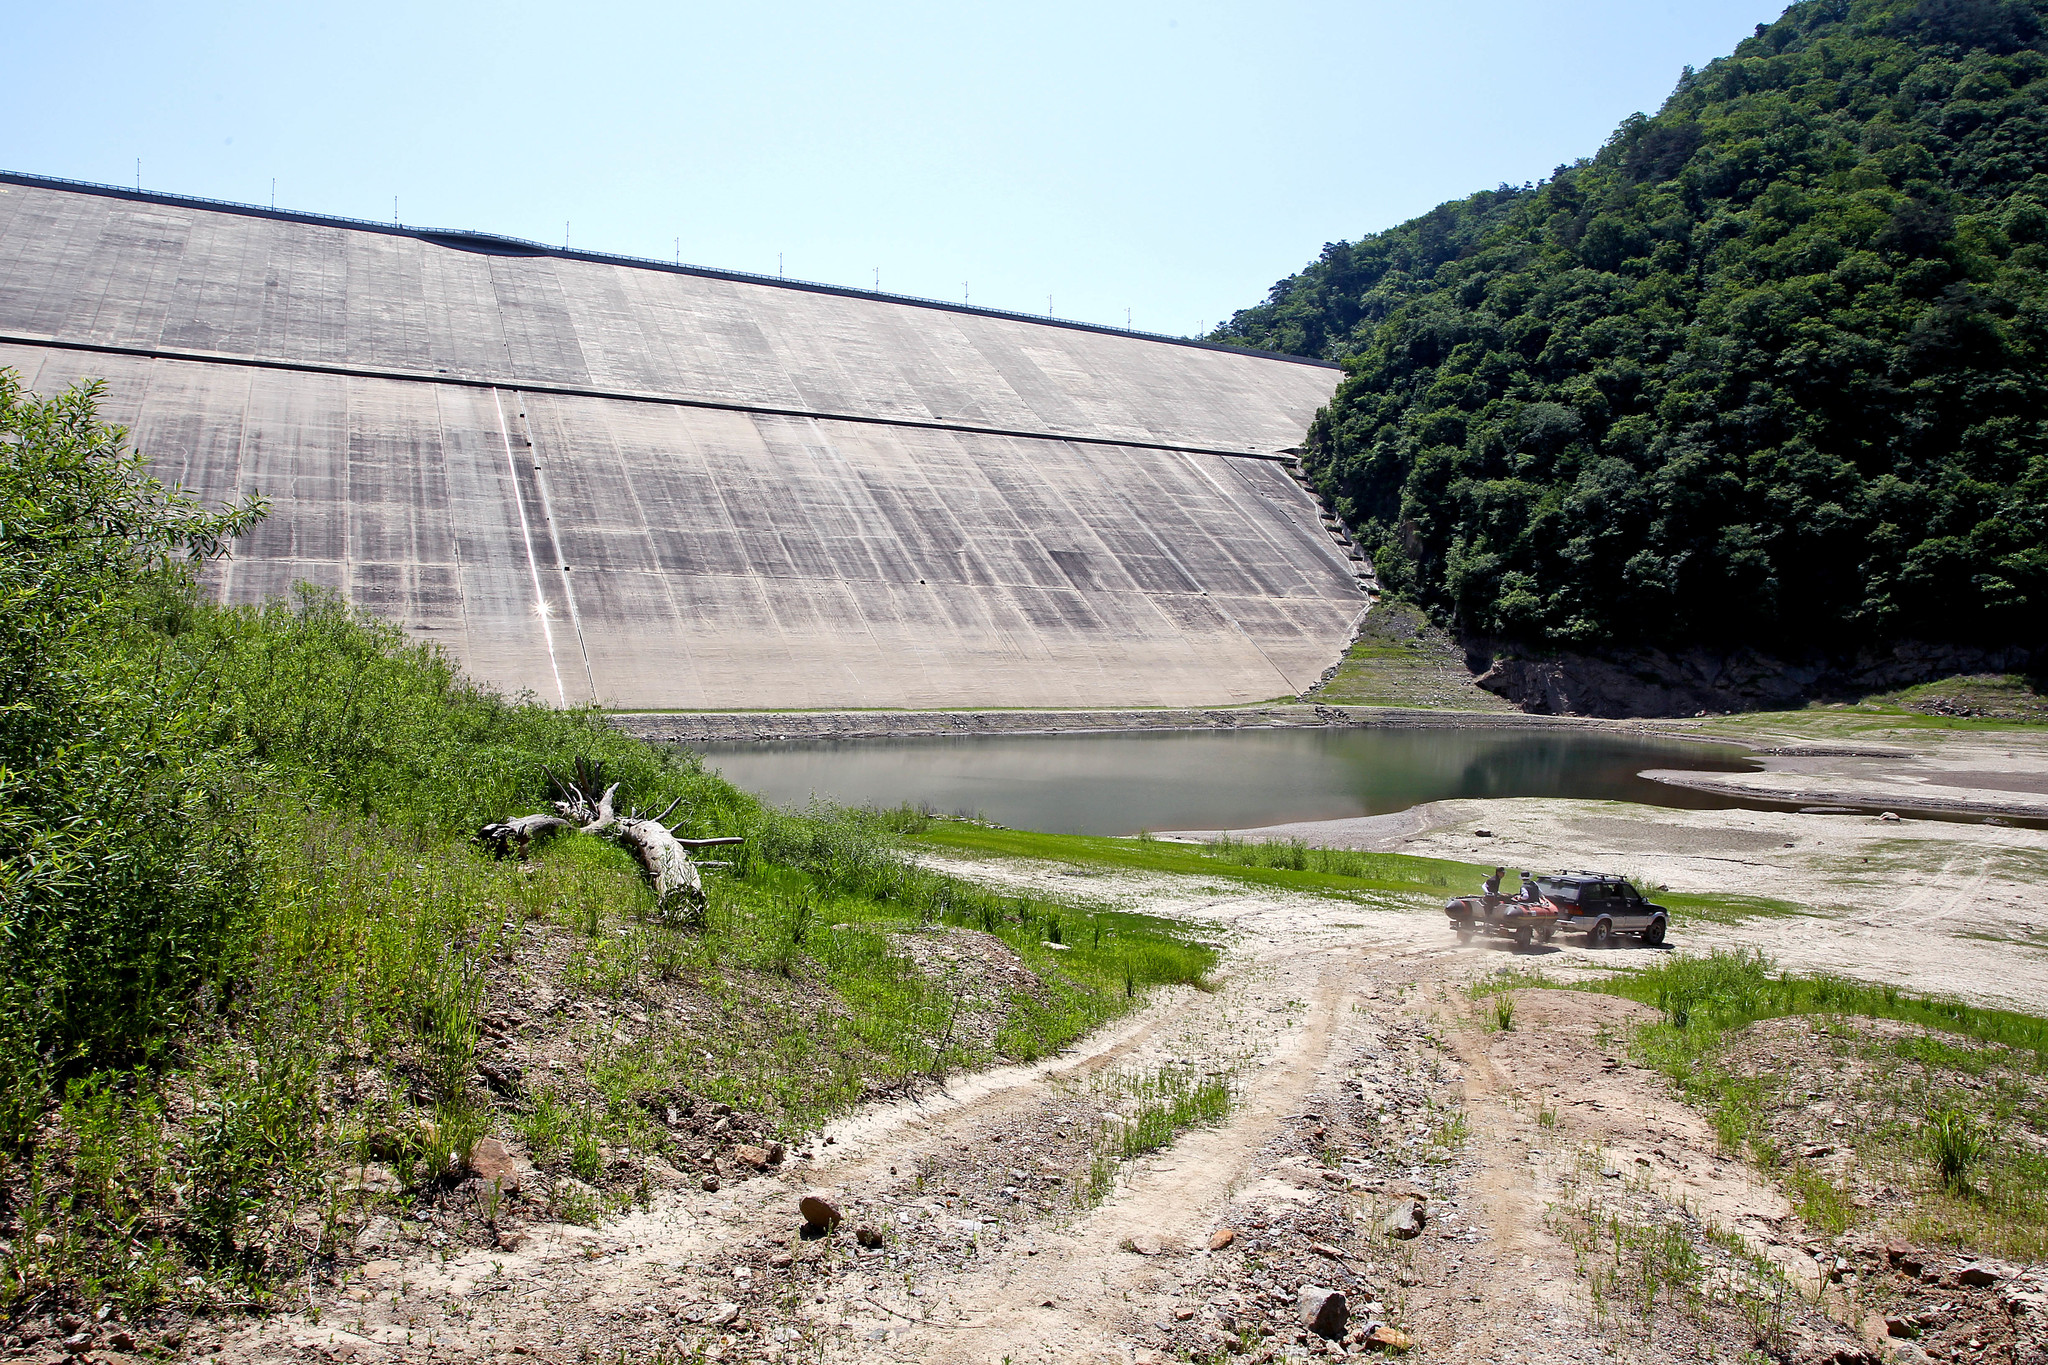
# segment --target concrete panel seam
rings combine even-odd
[[[86,342],[30,334],[0,333],[0,343],[184,363],[211,364],[398,382],[435,384],[495,391],[512,386],[533,393],[816,420],[1027,439],[1062,441],[1101,447],[1193,453],[1292,465],[1296,458],[1292,453],[1209,447],[1067,432],[1004,428],[917,418],[887,417],[741,403],[646,392],[526,382],[513,377],[483,378],[443,373],[349,365],[336,362],[294,361],[230,353]]]

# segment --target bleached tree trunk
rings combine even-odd
[[[656,819],[617,813],[613,805],[617,784],[607,785],[595,799],[589,794],[602,780],[601,767],[578,761],[575,782],[553,779],[564,797],[554,803],[559,815],[540,814],[509,818],[484,827],[479,836],[501,850],[516,841],[522,852],[530,838],[562,828],[578,828],[583,833],[615,840],[632,854],[647,876],[656,898],[657,912],[666,923],[702,926],[708,907],[699,865],[691,858],[691,849],[744,843],[740,836],[681,840],[663,822],[675,802]]]
[[[479,831],[479,838],[501,858],[514,851],[523,856],[532,842],[560,830],[576,827],[568,820],[555,815],[533,814],[499,821],[483,826]]]

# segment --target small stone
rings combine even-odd
[[[1407,1240],[1418,1236],[1427,1225],[1427,1212],[1421,1201],[1411,1198],[1398,1202],[1388,1215],[1384,1223],[1385,1232],[1396,1239]]]
[[[356,1246],[364,1250],[385,1249],[396,1245],[399,1240],[399,1228],[394,1220],[386,1216],[379,1216],[370,1220],[358,1234],[355,1239]]]
[[[1413,1345],[1412,1338],[1398,1330],[1384,1324],[1377,1324],[1366,1338],[1365,1344],[1383,1350],[1394,1352],[1405,1352],[1411,1349]]]
[[[1884,1320],[1885,1331],[1892,1338],[1909,1338],[1918,1335],[1918,1329],[1910,1320],[1897,1316],[1887,1316]]]
[[[503,1193],[514,1193],[520,1190],[521,1162],[500,1139],[487,1137],[477,1142],[471,1150],[468,1164],[470,1171],[486,1184],[495,1182]]]
[[[1955,1278],[1961,1284],[1972,1287],[1987,1287],[1998,1283],[2004,1278],[1997,1269],[1981,1262],[1966,1265],[1956,1272]]]
[[[720,1178],[714,1174],[705,1174],[701,1180],[701,1187],[708,1192],[717,1192],[721,1187]]]
[[[500,1249],[509,1252],[517,1251],[527,1244],[530,1239],[528,1234],[519,1231],[505,1230],[497,1234],[497,1243]]]
[[[1349,1319],[1348,1305],[1342,1292],[1315,1285],[1304,1285],[1297,1291],[1296,1300],[1298,1318],[1306,1329],[1328,1339],[1339,1339],[1344,1335]]]
[[[88,1331],[79,1331],[62,1339],[61,1344],[70,1352],[77,1355],[90,1347],[93,1339],[92,1333]]]
[[[799,1200],[799,1210],[808,1224],[829,1232],[835,1229],[843,1220],[843,1215],[835,1203],[819,1195],[806,1195]]]
[[[727,1302],[715,1306],[705,1320],[710,1325],[720,1327],[728,1326],[739,1320],[740,1308],[736,1303]]]
[[[1173,1315],[1176,1321],[1190,1321],[1195,1315],[1195,1309],[1187,1307],[1182,1307],[1175,1310]]]
[[[765,1171],[771,1164],[766,1148],[747,1144],[742,1144],[735,1147],[733,1154],[735,1160],[743,1166],[756,1171]]]
[[[774,1253],[769,1260],[770,1267],[781,1269],[787,1269],[794,1265],[794,1256],[790,1251],[784,1250]]]
[[[387,1165],[371,1162],[352,1170],[344,1182],[344,1191],[371,1194],[385,1194],[396,1193],[401,1187],[393,1169]]]
[[[1310,1244],[1309,1249],[1312,1253],[1331,1259],[1341,1261],[1345,1259],[1345,1254],[1338,1249],[1325,1243],[1316,1242]]]
[[[1213,1252],[1222,1250],[1232,1245],[1237,1235],[1234,1229],[1227,1227],[1223,1227],[1214,1232],[1208,1242],[1208,1249]]]
[[[1123,1249],[1145,1257],[1153,1257],[1160,1254],[1161,1245],[1157,1237],[1149,1234],[1134,1234],[1123,1239],[1120,1245]]]
[[[858,1244],[865,1248],[875,1249],[882,1247],[884,1239],[881,1231],[871,1226],[863,1225],[856,1229],[855,1238]]]

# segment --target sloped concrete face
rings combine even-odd
[[[261,601],[301,579],[332,587],[443,647],[478,678],[553,702],[635,708],[1197,705],[1268,699],[1302,690],[1336,657],[1363,602],[1347,560],[1276,452],[1296,444],[1339,376],[1328,368],[1027,320],[559,253],[503,255],[495,245],[14,180],[0,181],[0,361],[42,392],[88,377],[107,381],[107,409],[165,474],[212,498],[260,489],[276,506],[214,581],[230,601]]]

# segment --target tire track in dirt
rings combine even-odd
[[[352,1285],[313,1288],[311,1304],[232,1334],[221,1357],[230,1365],[279,1359],[571,1361],[707,1349],[711,1357],[818,1361],[1131,1362],[1155,1358],[1177,1323],[1213,1321],[1228,1297],[1239,1330],[1280,1331],[1256,1351],[1294,1342],[1284,1302],[1248,1257],[1210,1256],[1206,1242],[1220,1222],[1295,1209],[1333,1218],[1382,1268],[1340,1259],[1325,1265],[1329,1278],[1368,1299],[1396,1270],[1415,1290],[1416,1360],[1496,1358],[1565,1362],[1587,1359],[1586,1301],[1569,1252],[1542,1223],[1552,1188],[1530,1154],[1533,1122],[1516,1108],[1531,1083],[1580,1084],[1494,1055],[1500,1039],[1474,1027],[1454,991],[1503,956],[1436,940],[1442,921],[1385,912],[1362,924],[1332,924],[1359,909],[1285,895],[1204,900],[1209,922],[1227,930],[1226,974],[1211,992],[1164,990],[1131,1018],[1051,1059],[960,1078],[942,1092],[875,1107],[829,1126],[810,1147],[815,1158],[719,1192],[676,1191],[598,1229],[545,1226],[518,1252],[416,1250],[377,1264]],[[1098,1077],[1169,1066],[1236,1070],[1234,1111],[1225,1121],[1132,1163],[1098,1207],[1064,1213],[1020,1199],[985,1243],[939,1194],[990,1186],[989,1169],[1026,1165],[1034,1136],[1092,1107]],[[1307,1159],[1301,1138],[1311,1106],[1350,1144],[1376,1143],[1383,1156],[1417,1147],[1406,1135],[1423,1110],[1373,1116],[1343,1100],[1348,1085],[1414,1097],[1423,1051],[1453,1063],[1470,1137],[1455,1165],[1422,1177],[1479,1211],[1484,1232],[1435,1228],[1403,1249],[1376,1242],[1380,1190]],[[794,1205],[805,1191],[824,1191],[867,1218],[905,1220],[885,1250],[862,1251],[845,1235],[799,1246]],[[684,1310],[722,1299],[744,1304],[749,1329]],[[1253,1298],[1268,1306],[1248,1322],[1242,1305]],[[1718,1160],[1692,1151],[1679,1164]],[[1656,1131],[1677,1134],[1676,1114]]]

